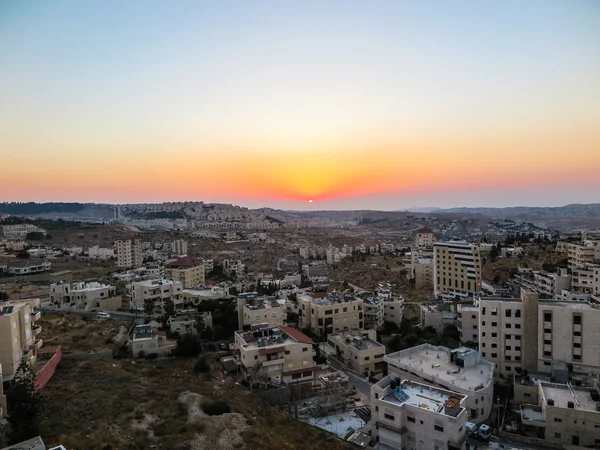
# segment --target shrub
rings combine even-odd
[[[231,412],[231,407],[224,399],[220,399],[213,402],[209,402],[201,404],[202,410],[207,414],[211,416],[220,415]]]

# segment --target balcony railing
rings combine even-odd
[[[42,326],[38,325],[34,325],[32,328],[34,336],[38,336],[41,332],[42,330]]]
[[[401,428],[381,422],[376,422],[376,425],[381,428],[387,429],[388,430],[402,435],[403,434],[407,431],[407,427],[403,426]]]
[[[31,312],[31,314],[30,315],[32,320],[35,321],[41,319],[41,312],[37,311],[38,312]]]
[[[31,348],[37,350],[38,350],[42,347],[43,343],[44,342],[40,339],[37,339],[31,344]]]

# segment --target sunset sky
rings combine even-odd
[[[595,0],[345,1],[42,1],[4,0],[0,2],[0,201],[80,201],[121,203],[196,200],[293,209],[399,209],[416,206],[474,206],[553,205],[600,202],[600,2]]]

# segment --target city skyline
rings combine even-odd
[[[189,200],[297,210],[346,209],[396,210],[416,207],[503,206],[549,206],[598,202],[600,151],[600,3],[588,1],[428,2],[309,2],[293,5],[265,1],[248,4],[237,2],[204,3],[118,2],[86,3],[63,1],[47,4],[8,1],[0,10],[0,157],[4,167],[0,183],[0,201],[74,201],[108,203],[153,203]]]

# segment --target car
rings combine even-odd
[[[96,318],[101,319],[110,319],[111,317],[109,313],[103,312],[98,312],[96,316]]]

